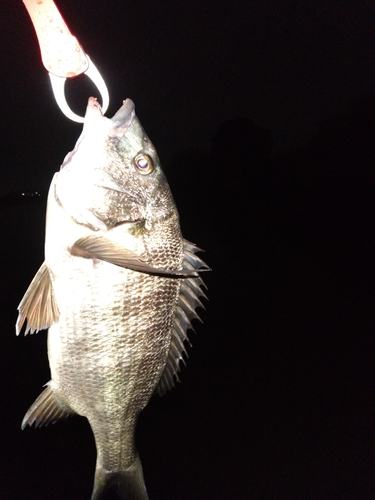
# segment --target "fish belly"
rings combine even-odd
[[[123,470],[130,466],[137,456],[134,446],[134,433],[137,416],[147,403],[155,388],[163,370],[169,349],[174,311],[179,289],[179,280],[157,277],[120,268],[106,263],[76,258],[71,266],[54,283],[54,290],[60,313],[59,322],[49,329],[48,340],[48,352],[52,377],[52,385],[57,395],[77,413],[88,418],[94,434],[101,465],[108,471]]]

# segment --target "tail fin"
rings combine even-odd
[[[94,489],[92,495],[91,500],[110,500],[114,499],[123,500],[148,500],[148,497],[144,481],[141,463],[138,457],[131,467],[123,471],[113,472],[107,471],[97,464],[95,475]]]

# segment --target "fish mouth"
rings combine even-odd
[[[135,114],[135,107],[134,102],[128,98],[123,101],[123,103],[121,107],[115,114],[111,119],[114,125],[117,124],[122,126],[126,125],[129,126]]]
[[[135,107],[134,102],[130,98],[126,98],[123,102],[122,106],[119,109],[111,119],[112,121],[117,122],[123,122],[128,119],[134,113]],[[98,113],[99,111],[103,117],[102,109],[100,104],[97,98],[91,96],[88,100],[87,110],[90,112],[91,111]]]
[[[84,120],[84,124],[88,124],[86,123],[95,120],[102,119],[104,115],[103,115],[102,111],[101,106],[97,98],[90,96],[92,97],[89,97],[86,109]]]
[[[132,123],[133,119],[135,115],[135,107],[133,101],[130,99],[126,99],[121,107],[110,120],[110,129],[109,136],[116,141],[120,141],[125,134]]]
[[[120,108],[111,119],[104,117],[100,104],[95,97],[89,97],[87,105],[84,126],[95,126],[98,122],[98,120],[108,120],[109,126],[109,136],[120,139],[125,133],[130,126],[135,115],[135,106],[132,100],[128,98],[124,100],[122,105]]]

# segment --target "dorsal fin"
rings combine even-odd
[[[194,318],[201,320],[195,310],[198,306],[204,308],[200,298],[207,298],[201,287],[206,287],[201,277],[190,277],[182,281],[173,325],[170,349],[165,367],[156,390],[160,396],[175,386],[175,380],[179,381],[178,373],[180,370],[180,361],[185,362],[183,354],[187,355],[184,342],[190,343],[187,333],[188,329],[193,329],[191,322]],[[197,270],[202,267],[207,267],[203,260],[196,256],[195,253],[202,250],[195,245],[184,239],[183,247],[184,251],[184,256],[183,269],[193,270]]]

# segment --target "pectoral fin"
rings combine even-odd
[[[25,335],[49,328],[54,323],[58,320],[59,314],[58,308],[54,296],[50,275],[46,264],[43,263],[28,288],[23,298],[18,307],[19,314],[16,325],[16,333],[18,336],[26,319],[27,321]]]
[[[133,270],[150,274],[154,274],[169,277],[180,278],[197,277],[200,270],[192,269],[170,270],[157,268],[147,264],[143,257],[125,248],[115,244],[103,237],[95,236],[87,236],[76,241],[70,249],[70,253],[75,256],[92,259],[99,259],[118,266]]]

